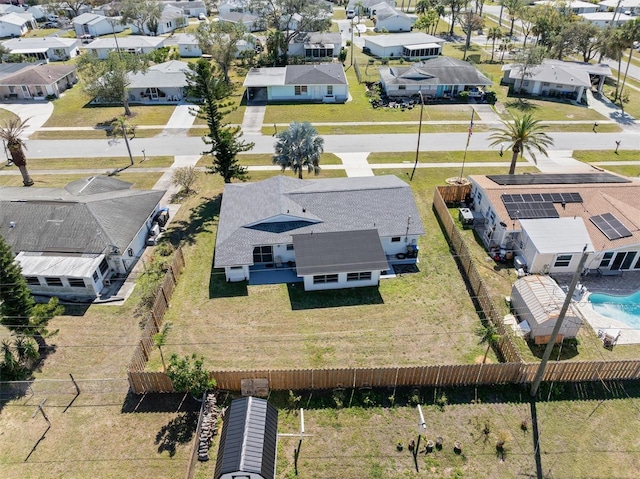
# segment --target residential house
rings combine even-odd
[[[219,21],[224,22],[242,25],[250,32],[254,32],[266,30],[266,24],[262,18],[256,15],[250,14],[252,13],[231,11],[227,13],[220,13],[218,17]]]
[[[225,185],[217,234],[214,264],[216,268],[224,268],[227,281],[248,281],[252,285],[264,280],[275,283],[303,281],[305,290],[318,290],[377,285],[382,274],[391,268],[390,264],[401,262],[417,263],[417,242],[424,230],[411,188],[397,176],[383,176],[312,180],[302,180],[285,176],[278,176],[255,183],[235,183]]]
[[[634,20],[634,17],[623,13],[609,12],[605,12],[584,13],[579,15],[585,20],[602,29],[604,29],[610,26],[617,27],[621,26],[630,21]]]
[[[373,16],[375,12],[373,7],[385,3],[392,7],[396,6],[396,0],[349,0],[349,1],[346,7],[347,17],[352,18],[356,14],[363,16]],[[361,11],[357,10],[361,9]]]
[[[278,411],[264,399],[247,396],[232,401],[223,419],[223,425],[218,448],[218,452],[213,479],[276,479],[276,470]]]
[[[331,58],[338,58],[342,45],[342,38],[340,33],[322,32],[308,32],[310,33],[301,32],[292,39],[288,46],[288,56],[298,56],[303,57],[308,60],[322,60],[326,61]]]
[[[73,58],[79,54],[79,48],[80,42],[76,39],[50,36],[48,37],[41,37],[19,38],[8,40],[2,44],[9,52],[9,54],[19,54],[42,61],[61,61]]]
[[[443,39],[420,32],[412,32],[409,33],[384,34],[364,37],[364,46],[363,51],[380,58],[403,58],[411,60],[424,59],[439,56],[442,52],[442,47],[445,42]]]
[[[421,92],[424,99],[453,98],[463,91],[478,90],[482,87],[491,86],[492,82],[471,64],[467,62],[449,57],[440,56],[407,66],[386,66],[379,69],[382,88],[390,98],[398,98],[416,96]]]
[[[179,34],[174,34],[173,38],[177,45],[180,53],[180,56],[184,58],[192,57],[196,58],[201,57],[203,53],[200,47],[198,40],[194,34],[185,34],[181,33]]]
[[[35,295],[54,296],[71,299],[95,299],[116,278],[125,279],[145,249],[146,240],[160,209],[159,203],[165,191],[132,190],[131,184],[112,177],[98,176],[71,182],[63,188],[31,188],[5,187],[0,189],[0,232],[15,254],[28,286]]]
[[[44,100],[49,96],[59,97],[62,92],[71,87],[77,82],[76,65],[55,65],[44,63],[1,63],[0,68],[0,98],[24,100]]]
[[[585,90],[594,88],[601,93],[606,78],[612,76],[608,65],[545,59],[540,65],[529,67],[525,72],[521,64],[507,64],[502,67],[503,75],[502,84],[513,85],[513,89],[535,96],[553,96],[566,97],[578,101],[582,101]]]
[[[563,13],[568,13],[570,12],[577,15],[580,14],[597,12],[600,8],[598,4],[579,0],[572,0],[559,2],[554,0],[544,0],[532,2],[536,5],[549,5],[554,7]]]
[[[44,6],[39,5],[35,5],[30,7],[26,10],[26,12],[31,14],[36,20],[40,21],[45,20],[49,12],[48,11]]]
[[[106,59],[110,51],[116,51],[118,47],[122,52],[141,54],[146,54],[163,47],[166,39],[165,37],[136,36],[121,37],[116,40],[112,37],[99,38],[84,46],[85,50],[95,53],[101,59]]]
[[[143,31],[140,30],[137,25],[133,24],[131,26],[132,34],[157,35],[161,35],[170,33],[189,24],[188,18],[182,9],[171,5],[165,5],[158,23],[156,32],[152,32],[146,22],[143,25]]]
[[[600,11],[617,11],[624,14],[632,16],[636,16],[640,15],[640,0],[604,0],[599,3]]]
[[[31,29],[37,28],[37,23],[31,14],[25,13],[9,13],[4,15],[0,16],[0,38],[9,37],[19,37],[27,33]]]
[[[187,1],[163,1],[162,3],[166,6],[170,6],[180,8],[185,16],[193,18],[198,18],[200,14],[208,15],[207,7],[204,1],[198,0],[191,0]]]
[[[253,68],[248,72],[243,85],[247,90],[247,101],[253,104],[271,101],[288,101],[311,102],[338,103],[346,102],[349,94],[347,81],[343,66],[338,63],[320,63],[322,64],[290,65],[285,67]]]
[[[218,11],[220,15],[225,15],[232,12],[246,13],[250,13],[249,8],[249,0],[223,0],[218,6]]]
[[[102,15],[91,13],[84,13],[72,19],[73,27],[78,38],[86,36],[97,37],[121,32],[128,28],[126,25],[121,24],[119,17],[107,17]]]
[[[544,275],[530,275],[518,279],[513,286],[510,297],[512,309],[516,314],[521,322],[527,322],[525,327],[530,329],[529,337],[537,344],[546,344],[550,341],[553,330],[559,318],[566,297],[566,293],[562,289],[551,277]],[[573,306],[569,305],[559,330],[556,341],[561,342],[565,339],[571,339],[577,336],[583,321]]]
[[[184,90],[188,83],[186,77],[185,72],[189,70],[188,63],[175,60],[171,60],[166,62],[149,67],[146,72],[129,73],[129,84],[127,88],[128,95],[131,102],[147,103],[172,103],[180,101],[184,98]]]
[[[21,6],[10,4],[0,4],[0,15],[4,15],[10,13],[25,13],[25,9]],[[27,13],[32,13],[28,11],[27,11]],[[34,16],[34,18],[38,18],[36,17]]]
[[[469,200],[475,219],[474,228],[489,251],[508,251],[520,258],[530,273],[574,273],[578,265],[582,250],[586,246],[589,257],[585,266],[587,271],[598,271],[603,274],[618,274],[625,270],[640,270],[640,184],[623,177],[609,173],[596,172],[577,174],[538,174],[470,176],[472,188]]]
[[[386,3],[383,2],[373,7],[375,24],[374,31],[379,32],[383,31],[388,32],[410,32],[416,19],[393,7]]]

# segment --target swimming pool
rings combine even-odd
[[[631,328],[640,329],[640,290],[628,296],[617,296],[598,293],[591,294],[588,299],[591,303],[593,308],[597,313],[615,320],[623,322]]]

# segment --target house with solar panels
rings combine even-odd
[[[616,275],[628,270],[640,271],[640,184],[618,175],[598,172],[577,174],[537,174],[470,176],[472,188],[467,204],[473,215],[473,225],[488,250],[510,251],[517,258],[521,258],[529,273],[573,273],[578,266],[583,249],[589,253],[585,269],[605,275]]]
[[[276,474],[277,433],[278,411],[264,399],[249,396],[234,400],[231,404],[224,416],[215,469],[213,479],[274,479]]]
[[[378,285],[380,278],[393,269],[393,264],[416,265],[418,258],[418,239],[425,232],[410,186],[395,176],[383,176],[304,180],[283,176],[278,176],[254,183],[225,184],[217,233],[214,266],[224,269],[227,282],[247,281],[252,284],[304,282],[304,290],[323,290]]]

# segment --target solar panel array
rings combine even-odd
[[[504,203],[510,218],[515,220],[520,219],[529,219],[552,218],[559,218],[559,215],[553,203],[549,202],[535,202],[531,203]]]
[[[513,203],[530,203],[534,202],[538,203],[542,202],[561,203],[582,203],[583,200],[579,192],[570,192],[568,193],[543,193],[521,194],[503,194],[501,197],[504,204]]]
[[[606,213],[604,214],[590,217],[590,221],[610,240],[614,240],[626,237],[632,236],[632,234],[612,213]]]
[[[489,175],[486,177],[499,185],[531,185],[554,184],[582,184],[605,183],[630,183],[631,180],[609,173],[588,173],[566,174],[548,174],[540,173],[538,174],[502,175]]]

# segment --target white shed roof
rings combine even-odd
[[[556,322],[566,297],[565,293],[551,277],[544,275],[530,275],[519,279],[514,283],[513,287],[520,295],[526,304],[526,307],[532,315],[531,319],[536,325],[540,325],[550,320]],[[565,317],[565,325],[574,322],[580,323],[581,321],[570,304]],[[515,296],[513,292],[511,296]]]
[[[565,217],[561,218],[525,219],[520,220],[520,225],[534,245],[537,251],[542,254],[570,253],[582,251],[586,244],[587,247],[586,252],[593,252],[594,248],[583,220],[581,217]]]

